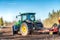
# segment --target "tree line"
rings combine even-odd
[[[47,17],[44,21],[44,26],[48,27],[46,28],[51,28],[54,23],[60,24],[58,22],[60,15],[60,10],[54,11],[53,9],[52,12],[49,12],[48,19]]]

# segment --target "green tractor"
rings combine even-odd
[[[16,17],[16,18],[21,17],[21,21],[20,19],[16,24],[13,25],[13,34],[17,34],[19,31],[21,35],[24,36],[25,36],[32,33],[32,32],[36,30],[37,31],[42,29],[43,27],[43,25],[41,21],[39,21],[35,20],[35,13],[25,13],[21,14],[17,16]]]

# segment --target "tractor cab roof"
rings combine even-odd
[[[21,16],[24,15],[35,15],[35,13],[25,13],[21,14]]]

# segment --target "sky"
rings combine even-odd
[[[21,13],[32,12],[36,13],[36,19],[40,19],[43,20],[47,18],[50,11],[51,13],[54,8],[55,11],[60,10],[60,0],[0,0],[0,17],[4,17],[2,18],[7,21],[12,21],[16,19],[17,18],[15,18],[17,14],[18,16],[20,12]]]

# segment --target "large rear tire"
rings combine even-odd
[[[27,23],[22,23],[20,28],[20,32],[22,36],[24,36],[28,35],[29,31]]]

